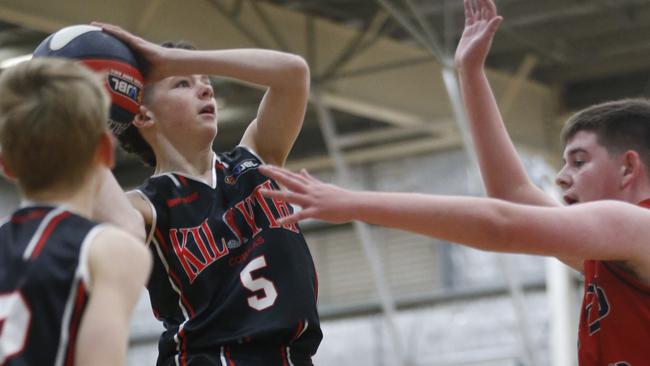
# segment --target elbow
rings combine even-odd
[[[493,212],[489,214],[492,219],[484,237],[489,239],[485,241],[485,246],[481,249],[500,252],[517,252],[521,250],[520,245],[521,235],[521,231],[526,229],[521,227],[522,220],[513,210],[511,205],[506,203],[497,201]]]
[[[305,91],[308,93],[310,86],[310,69],[308,64],[306,60],[302,57],[298,55],[292,54],[288,54],[287,63],[286,62],[287,70],[287,78],[285,79],[291,83],[291,87],[296,89]]]

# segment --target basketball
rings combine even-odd
[[[34,57],[59,57],[77,59],[92,69],[105,74],[105,84],[110,95],[112,103],[110,109],[109,126],[115,134],[120,134],[129,126],[138,110],[142,100],[144,79],[142,73],[141,68],[135,55],[126,44],[113,36],[102,31],[99,27],[88,25],[74,25],[62,29],[50,35],[38,45],[33,54]]]

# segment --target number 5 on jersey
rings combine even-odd
[[[240,279],[244,287],[252,292],[256,292],[260,291],[264,294],[254,294],[247,298],[248,305],[254,309],[260,311],[273,306],[276,300],[278,295],[274,285],[271,281],[262,276],[253,279],[253,272],[259,269],[265,268],[267,264],[264,256],[259,256],[249,262],[240,274]]]

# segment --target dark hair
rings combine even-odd
[[[146,165],[154,167],[156,164],[156,157],[150,145],[143,138],[138,128],[131,125],[127,129],[117,136],[121,148],[130,153],[136,154]],[[196,50],[197,48],[189,42],[185,41],[167,41],[161,44],[161,46],[167,48],[183,49],[188,50]],[[144,88],[143,104],[145,105],[150,102],[154,87],[152,84],[145,83]]]
[[[602,145],[611,154],[621,153],[627,150],[637,151],[646,166],[650,166],[650,100],[642,98],[635,98],[606,102],[589,107],[575,114],[568,119],[561,133],[563,146],[580,131],[588,131],[596,134],[598,143]]]

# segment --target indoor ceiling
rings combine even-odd
[[[398,83],[401,77],[392,71],[404,72],[404,85],[413,85],[420,67],[444,64],[450,60],[462,30],[463,8],[461,0],[189,0],[181,2],[174,0],[113,1],[99,0],[0,0],[0,61],[29,52],[49,33],[67,24],[84,23],[96,19],[113,22],[155,41],[177,37],[186,38],[205,48],[240,47],[260,47],[282,49],[301,54],[309,61],[312,69],[312,87],[333,93],[324,96],[340,133],[356,134],[408,126],[411,131],[390,134],[392,142],[401,139],[407,141],[420,132],[417,124],[411,126],[409,117],[426,115],[433,121],[447,121],[452,114],[446,94],[417,89],[410,95],[397,87],[378,90],[369,83],[363,94],[354,88],[372,78],[387,77],[386,83]],[[505,19],[495,41],[487,63],[490,68],[512,76],[523,72],[529,80],[546,86],[559,93],[559,111],[569,111],[603,100],[632,96],[647,95],[650,91],[650,0],[499,0],[496,5]],[[227,148],[236,143],[247,121],[254,117],[262,91],[223,80],[215,80],[223,114],[218,149]],[[308,112],[304,129],[292,156],[297,159],[324,155],[325,149],[313,103]],[[380,46],[387,59],[382,62],[369,62],[379,54],[371,52]],[[367,145],[383,142],[380,137],[366,136]],[[218,35],[212,44],[206,39],[210,31]],[[323,41],[324,33],[341,37]],[[443,84],[437,75],[430,83]],[[387,94],[383,98],[373,95],[372,91]],[[441,127],[440,135],[451,136]],[[396,49],[409,55],[396,54]]]

